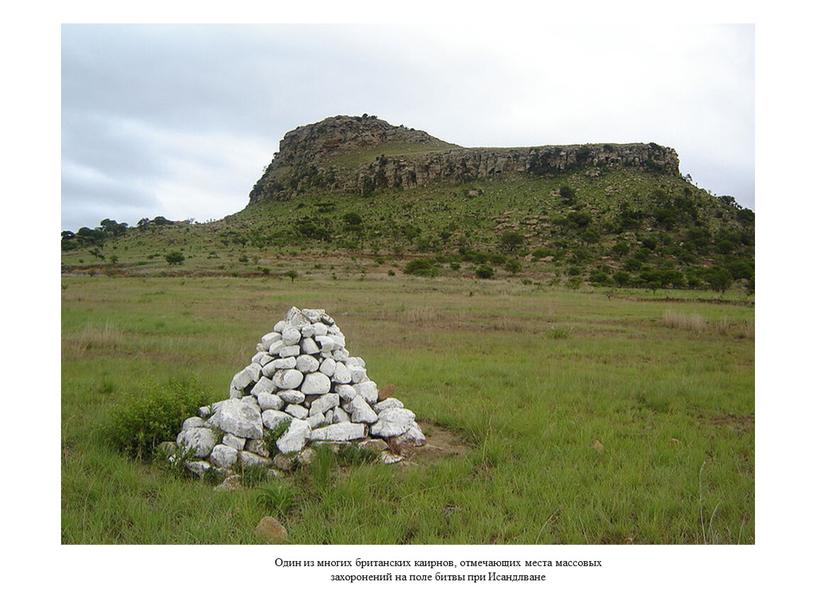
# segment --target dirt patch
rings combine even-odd
[[[471,449],[460,435],[437,424],[419,420],[419,424],[426,438],[426,444],[421,447],[404,447],[400,451],[406,460],[400,464],[408,465],[432,463],[443,459],[465,455]]]
[[[711,425],[729,428],[740,431],[754,431],[754,415],[737,415],[725,414],[727,415],[707,416],[699,415],[698,419],[703,422]]]

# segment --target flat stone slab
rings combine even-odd
[[[313,430],[311,433],[310,440],[315,441],[333,441],[338,442],[354,440],[365,438],[365,425],[360,423],[352,423],[351,422],[334,424]]]
[[[239,437],[256,439],[261,438],[263,434],[262,430],[263,426],[260,412],[247,403],[234,399],[230,399],[219,404],[218,410],[209,420],[211,424],[226,432]]]

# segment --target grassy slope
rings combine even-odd
[[[62,535],[65,542],[254,542],[252,527],[268,510],[253,491],[217,492],[203,483],[175,479],[148,465],[133,462],[107,447],[100,430],[113,407],[174,375],[197,375],[214,399],[223,397],[230,376],[251,357],[256,340],[292,304],[327,307],[338,318],[353,352],[366,358],[373,380],[398,385],[398,394],[419,416],[461,433],[473,448],[466,456],[423,467],[373,466],[355,468],[328,487],[301,492],[284,521],[295,543],[457,543],[754,542],[753,338],[736,334],[745,326],[727,325],[718,333],[701,333],[663,326],[664,303],[605,296],[603,292],[544,289],[509,281],[476,282],[464,280],[279,281],[267,279],[116,279],[63,278],[62,357]],[[667,307],[717,320],[753,322],[752,307],[692,302]],[[601,454],[591,447],[596,438],[605,446]]]
[[[170,251],[181,250],[188,259],[173,273],[261,274],[266,268],[272,275],[292,268],[303,274],[318,260],[345,270],[378,274],[404,267],[404,254],[429,254],[443,260],[456,259],[461,246],[491,254],[499,254],[501,234],[514,230],[524,235],[524,243],[511,257],[521,260],[521,275],[543,280],[573,277],[586,280],[599,270],[611,275],[628,266],[638,253],[644,268],[673,267],[686,272],[737,259],[753,260],[753,225],[737,221],[735,212],[702,190],[691,187],[680,178],[621,169],[593,179],[580,172],[547,178],[517,176],[500,181],[481,181],[464,186],[436,185],[408,190],[383,190],[369,197],[340,193],[309,193],[288,201],[262,203],[215,223],[128,232],[125,237],[106,242],[102,252],[119,258],[115,271],[141,275],[169,270],[163,256]],[[693,204],[696,220],[683,219],[667,225],[657,222],[652,215],[665,202],[685,194]],[[69,271],[96,268],[106,264],[83,249],[62,254]],[[621,227],[621,208],[643,213],[643,219],[628,227]],[[446,269],[447,276],[472,276],[475,265],[465,262],[458,271]],[[576,214],[587,214],[591,221],[586,228],[575,228],[568,220]],[[565,184],[575,190],[577,202],[566,202],[557,192]],[[717,240],[724,235],[736,241],[724,254],[718,250]],[[350,212],[361,215],[362,226],[352,227],[343,218]],[[702,245],[692,246],[688,233],[703,229]],[[335,258],[348,254],[361,258],[350,267]],[[624,243],[629,253],[615,253],[615,243]],[[481,188],[483,195],[468,198],[467,191]],[[647,250],[642,245],[651,238],[657,246]]]

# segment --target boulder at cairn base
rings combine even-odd
[[[393,449],[424,445],[425,438],[412,411],[406,409],[401,401],[389,396],[394,386],[385,386],[382,391],[369,377],[365,359],[351,354],[353,339],[348,341],[334,318],[321,309],[300,309],[292,307],[283,319],[274,323],[247,352],[248,364],[237,370],[228,387],[228,399],[198,409],[190,406],[191,417],[185,420],[176,439],[177,447],[186,452],[188,470],[200,475],[211,470],[229,476],[250,466],[266,467],[274,457],[276,465],[296,454],[305,458],[312,452],[310,445],[386,445]],[[394,456],[391,461],[398,462],[401,456]]]

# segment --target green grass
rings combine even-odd
[[[66,543],[251,543],[258,519],[272,512],[284,523],[294,543],[753,543],[754,539],[754,376],[753,309],[749,303],[713,301],[713,292],[569,290],[511,280],[479,281],[446,278],[326,279],[222,278],[111,278],[63,277],[62,344],[62,540]],[[259,336],[270,329],[291,304],[324,307],[338,319],[353,353],[364,357],[375,382],[397,385],[396,396],[432,427],[453,430],[470,445],[467,454],[409,466],[348,462],[325,456],[283,479],[232,492],[215,492],[210,483],[176,477],[155,464],[132,459],[107,438],[106,426],[117,409],[175,379],[197,378],[207,398],[225,398],[230,377],[250,359]],[[688,327],[673,325],[680,313],[711,325]]]

